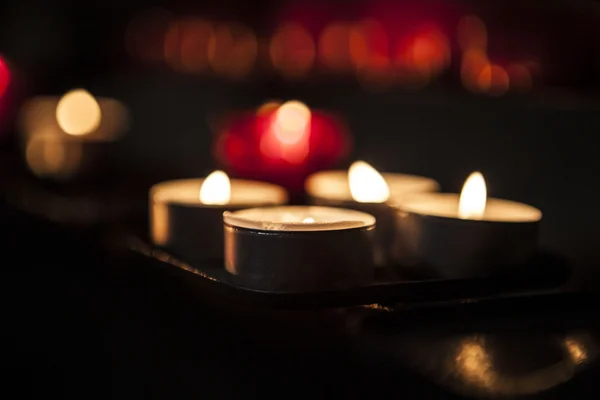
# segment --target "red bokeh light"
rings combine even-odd
[[[0,57],[0,98],[4,95],[7,90],[10,83],[10,72],[7,65],[6,64],[1,55]]]
[[[308,72],[313,66],[316,52],[314,39],[306,28],[299,24],[291,23],[286,23],[279,28],[272,37],[269,48],[269,53],[273,66],[282,73],[285,77],[297,77],[302,76]]]
[[[511,89],[521,92],[527,92],[531,90],[532,86],[532,74],[526,66],[522,64],[512,64],[507,68],[507,72],[509,76]]]
[[[329,114],[312,109],[305,127],[295,140],[282,140],[282,136],[278,134],[276,120],[278,107],[260,113],[248,112],[238,115],[231,119],[225,130],[221,133],[215,144],[214,152],[217,159],[232,175],[245,178],[266,180],[280,184],[296,194],[301,193],[305,177],[318,170],[333,167],[349,153],[351,143],[344,125],[336,118]]]
[[[434,26],[426,26],[399,43],[395,58],[395,64],[399,71],[399,74],[409,83],[426,83],[434,77],[438,75],[449,66],[451,55],[449,40],[441,30]]]
[[[319,56],[322,63],[332,70],[341,71],[345,72],[349,70],[351,65],[350,46],[350,39],[351,25],[348,23],[336,22],[328,25],[324,28],[319,37],[318,48]]]
[[[0,54],[0,140],[4,136],[3,134],[7,132],[4,128],[6,124],[10,121],[7,114],[11,112],[10,108],[12,103],[9,100],[8,92],[11,81],[11,73],[6,62]]]

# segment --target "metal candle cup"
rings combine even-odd
[[[484,214],[478,219],[461,219],[458,212],[459,194],[423,193],[409,196],[397,209],[397,223],[399,235],[395,252],[397,261],[404,265],[422,269],[423,273],[449,278],[489,277],[513,272],[530,261],[537,249],[538,229],[542,214],[539,210],[528,205],[511,201],[491,198],[487,200]]]
[[[362,286],[370,281],[373,275],[372,234],[375,224],[375,217],[361,212],[337,208],[306,206],[292,206],[250,209],[234,212],[226,212],[223,217],[225,228],[225,267],[231,274],[234,282],[242,286],[259,290],[282,292],[305,292],[346,288]]]
[[[235,210],[252,207],[285,204],[287,200],[287,192],[282,188],[272,184],[261,182],[235,179],[230,182],[230,199],[224,204],[207,204],[201,201],[200,192],[205,179],[187,179],[162,182],[153,186],[150,191],[150,216],[151,238],[153,243],[187,262],[194,263],[223,258],[223,227],[222,216],[224,211]]]
[[[407,194],[419,192],[433,192],[439,190],[439,184],[434,180],[429,178],[411,175],[390,173],[382,173],[381,175],[389,187],[389,198],[381,201],[358,201],[354,198],[350,188],[348,171],[324,171],[310,175],[305,184],[310,204],[351,209],[371,214],[376,217],[377,223],[374,235],[374,255],[376,265],[381,266],[389,265],[393,260],[392,250],[396,239],[395,212],[388,202],[400,203]],[[372,189],[367,186],[366,190]]]

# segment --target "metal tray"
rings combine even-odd
[[[135,238],[129,242],[129,248],[138,254],[149,259],[151,264],[179,276],[200,290],[214,292],[247,305],[279,309],[311,309],[374,305],[380,305],[380,309],[390,309],[399,304],[421,304],[441,302],[471,302],[486,298],[511,297],[518,295],[530,296],[536,293],[542,293],[558,289],[570,278],[571,272],[567,263],[560,258],[546,253],[540,253],[525,271],[517,276],[505,276],[492,279],[481,278],[475,279],[432,279],[410,276],[396,268],[389,268],[386,274],[379,272],[373,281],[361,287],[341,290],[295,293],[268,292],[243,287],[233,283],[228,272],[223,267],[222,260],[207,262],[201,265],[191,265],[149,244],[147,240]]]

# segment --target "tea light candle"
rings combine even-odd
[[[225,268],[230,272],[235,283],[252,289],[282,292],[300,292],[346,288],[364,285],[372,279],[373,268],[372,245],[372,234],[375,224],[375,219],[372,215],[348,209],[310,206],[288,206],[249,209],[235,212],[226,212],[223,217],[225,229]]]
[[[279,186],[262,182],[236,179],[230,180],[223,171],[215,171],[205,179],[174,180],[158,183],[150,189],[150,214],[151,238],[154,244],[164,248],[174,255],[190,263],[202,262],[207,260],[223,258],[223,212],[227,210],[236,210],[253,207],[285,204],[287,200],[287,192]]]
[[[400,239],[396,248],[396,259],[404,265],[423,267],[422,271],[448,278],[486,277],[511,272],[515,269],[526,264],[536,252],[539,223],[542,217],[541,211],[529,205],[501,199],[487,198],[485,181],[481,173],[475,172],[467,179],[460,196],[456,194],[424,193],[411,195],[397,206],[397,222]]]
[[[369,213],[376,217],[377,223],[375,234],[374,255],[376,264],[380,266],[388,265],[392,260],[392,248],[396,240],[395,213],[389,202],[400,203],[407,194],[418,192],[433,192],[439,190],[439,185],[434,179],[412,175],[392,173],[380,173],[368,164],[362,161],[357,161],[351,165],[348,171],[324,171],[313,174],[306,180],[305,187],[311,204],[352,209]]]
[[[325,110],[314,109],[299,101],[293,100],[282,103],[272,102],[265,103],[256,111],[237,113],[228,118],[221,127],[214,127],[219,136],[215,143],[214,153],[221,163],[241,177],[264,180],[278,184],[284,187],[294,196],[302,197],[305,178],[313,172],[330,168],[346,156],[350,149],[350,138],[343,119]]]

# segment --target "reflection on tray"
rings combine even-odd
[[[478,299],[493,297],[510,296],[555,290],[565,283],[570,275],[569,267],[562,259],[546,254],[540,254],[530,268],[531,274],[521,274],[517,277],[509,276],[492,279],[458,279],[454,280],[425,278],[419,277],[397,268],[391,268],[378,273],[375,280],[371,283],[362,287],[342,290],[298,293],[261,291],[238,286],[233,283],[228,272],[222,267],[222,260],[207,261],[205,264],[192,266],[160,249],[155,248],[142,239],[134,238],[129,245],[130,249],[153,260],[156,264],[180,276],[189,281],[226,296],[232,296],[248,304],[278,308],[322,308],[378,304],[380,310],[388,308],[384,305],[400,303],[423,303],[455,301],[474,301]]]

